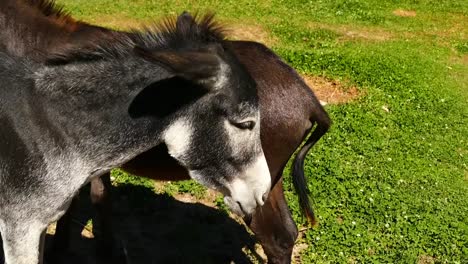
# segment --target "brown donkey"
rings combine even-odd
[[[294,185],[298,193],[301,207],[310,221],[314,222],[315,218],[308,199],[308,192],[303,169],[304,158],[309,150],[327,131],[330,125],[329,117],[312,92],[299,75],[268,48],[259,43],[243,41],[230,41],[233,51],[257,84],[261,113],[261,140],[272,178],[272,188],[269,196],[262,208],[256,211],[251,218],[245,220],[262,245],[270,263],[290,263],[293,246],[298,234],[297,229],[285,200],[282,184],[283,169],[291,156],[315,126],[314,130],[306,142],[300,149],[294,161],[292,175]],[[23,17],[34,20],[36,27],[48,27],[48,42],[41,42],[40,38],[29,40],[24,32],[35,28],[24,29],[18,33],[17,39],[13,41],[3,38],[0,42],[0,48],[18,56],[26,56],[40,62],[49,54],[66,49],[86,47],[100,41],[110,41],[120,34],[133,34],[124,32],[114,31],[75,20],[48,0],[8,0],[22,6]],[[168,153],[164,145],[153,149],[137,157],[126,164],[121,168],[133,174],[157,180],[177,180],[190,179],[187,173]],[[113,245],[108,193],[110,186],[109,173],[91,182],[91,199],[98,209],[100,218],[93,223],[101,229],[103,235],[99,238],[100,252],[106,254]],[[54,247],[56,253],[63,252],[63,248],[67,246],[70,216],[66,214],[58,224]]]

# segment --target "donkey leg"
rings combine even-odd
[[[123,260],[120,252],[120,248],[118,245],[114,235],[112,221],[112,208],[110,192],[112,187],[110,177],[110,173],[107,173],[91,181],[91,191],[90,193],[91,201],[96,211],[96,214],[93,222],[94,236],[97,242],[97,255],[100,260],[111,261],[111,263],[117,263],[116,261],[122,262]]]
[[[46,233],[46,229],[45,228],[41,234],[40,238],[39,251],[39,257],[40,263],[42,263],[44,262],[45,244]]]
[[[255,212],[249,225],[252,231],[255,233],[256,237],[260,242],[268,258],[268,263],[280,264],[291,263],[292,252],[295,241],[298,235],[298,230],[293,220],[285,199],[282,184],[282,177],[275,185],[271,191],[267,200],[264,205]]]
[[[45,255],[47,263],[51,264],[60,263],[61,256],[70,249],[70,243],[72,227],[72,213],[78,205],[78,197],[74,197],[72,201],[69,208],[61,218],[57,221],[56,226],[55,234],[52,242],[52,246],[48,249]]]
[[[5,260],[5,264],[42,264],[42,248],[41,241],[43,236],[45,236],[45,229],[48,224],[42,223],[30,223],[22,221],[11,221],[3,223],[1,230],[3,241],[3,247]]]

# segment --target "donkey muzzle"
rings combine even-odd
[[[250,215],[259,207],[263,206],[268,196],[271,186],[271,177],[267,163],[263,153],[252,163],[248,165],[244,171],[230,182],[227,187],[229,194],[224,199],[225,202],[232,211],[237,214],[242,216],[246,215]]]

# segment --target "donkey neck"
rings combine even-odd
[[[133,118],[129,115],[129,108],[136,95],[156,80],[167,78],[169,74],[160,68],[149,69],[141,64],[138,59],[129,58],[121,61],[107,61],[47,67],[34,73],[35,87],[35,92],[41,100],[42,110],[45,114],[45,118],[59,129],[68,150],[82,151],[83,159],[91,161],[95,164],[110,164],[110,167],[119,165],[133,156],[159,144],[163,126],[168,121],[164,118],[149,117]]]

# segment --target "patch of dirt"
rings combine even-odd
[[[314,23],[309,23],[309,27],[313,29],[324,29],[328,30],[333,31],[341,35],[342,35],[341,40],[360,39],[371,41],[386,41],[395,38],[395,34],[393,33],[378,27],[363,26],[353,25],[340,25],[321,23]]]
[[[415,11],[410,10],[398,9],[397,9],[392,12],[392,13],[397,16],[402,17],[415,17],[417,15]]]
[[[341,104],[349,102],[359,97],[362,93],[355,87],[347,87],[340,82],[335,80],[330,80],[323,77],[303,75],[302,77],[306,83],[313,91],[323,105],[330,104]]]
[[[342,224],[344,223],[344,220],[342,216],[338,216],[336,219],[337,223],[341,225]]]
[[[431,256],[425,255],[420,255],[418,259],[417,264],[434,264],[436,262],[436,258],[435,258]]]
[[[190,194],[188,193],[178,193],[174,195],[174,199],[175,198],[179,201],[186,203],[198,203],[211,207],[216,208],[215,202],[214,202],[219,194],[218,192],[208,189],[202,199],[197,199]]]
[[[276,39],[273,38],[266,29],[258,25],[252,24],[227,24],[227,33],[228,37],[234,40],[246,40],[259,42],[264,44],[270,46],[276,42]]]
[[[49,225],[46,230],[46,234],[50,235],[54,235],[56,230],[56,223],[53,223]]]
[[[249,248],[245,247],[243,250],[244,253],[249,257],[250,263],[266,264],[268,262],[267,257],[261,245],[257,243],[254,248]]]
[[[351,264],[357,264],[358,262],[356,257],[354,256],[352,256],[348,258],[348,263]]]
[[[465,54],[461,56],[461,60],[462,64],[467,65],[468,65],[468,55]]]
[[[354,39],[359,38],[368,40],[381,41],[385,41],[390,39],[391,37],[391,33],[385,32],[383,30],[371,31],[364,31],[348,30],[344,32],[343,32],[345,36],[346,39]]]
[[[309,245],[305,243],[296,243],[293,249],[292,259],[294,260],[294,263],[303,263],[301,257],[301,253],[309,247]]]
[[[91,227],[87,226],[83,227],[81,235],[81,236],[85,238],[92,239],[94,238],[94,235],[93,230],[91,225]]]
[[[460,55],[454,55],[450,57],[448,61],[450,65],[451,64],[456,64],[467,65],[468,67],[468,54],[464,54]],[[446,66],[450,69],[452,67],[448,66]],[[455,50],[454,53],[456,52]]]
[[[467,40],[468,35],[468,31],[466,26],[468,22],[468,16],[461,14],[457,14],[451,13],[451,14],[444,16],[437,17],[433,16],[429,16],[427,20],[430,20],[432,25],[428,33],[436,35],[441,37],[445,37],[461,39]]]

